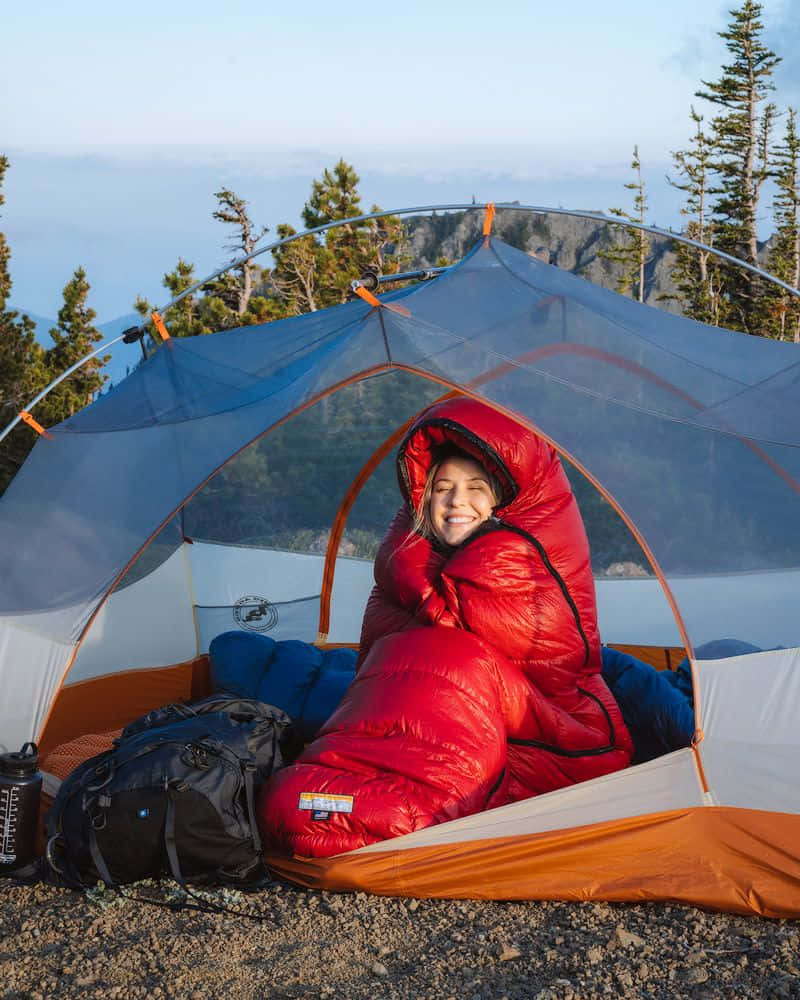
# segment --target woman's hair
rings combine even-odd
[[[494,507],[500,503],[503,493],[499,480],[486,467],[481,461],[462,449],[452,444],[448,444],[437,447],[432,453],[432,461],[426,477],[425,485],[420,502],[419,509],[414,509],[412,530],[409,535],[409,539],[417,534],[430,539],[436,538],[430,517],[430,501],[436,475],[440,467],[449,460],[455,458],[465,459],[477,463],[485,472],[492,496]]]

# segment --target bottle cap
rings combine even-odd
[[[12,752],[0,755],[0,773],[12,776],[25,776],[34,774],[38,769],[38,751],[35,743],[29,741],[17,752]]]

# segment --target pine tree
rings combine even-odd
[[[331,171],[325,168],[321,179],[312,181],[311,195],[302,212],[302,217],[306,228],[311,229],[338,220],[350,218],[362,214],[358,186],[360,179],[354,168],[341,158]]]
[[[49,331],[54,345],[46,352],[45,361],[50,382],[92,351],[95,345],[102,340],[102,334],[92,325],[97,313],[86,304],[90,288],[84,269],[79,267],[63,290],[63,304],[58,313],[58,326]],[[44,426],[51,426],[66,419],[90,403],[101,389],[107,378],[101,371],[107,357],[91,359],[49,392],[39,407],[37,417]]]
[[[0,231],[0,430],[4,429],[28,402],[44,388],[48,381],[43,349],[35,339],[35,324],[28,317],[6,308],[12,285],[9,271],[10,251],[4,234]],[[20,422],[0,445],[0,493],[3,493],[36,441],[36,433]],[[4,203],[2,185],[9,162],[5,156],[0,156],[0,208]]]
[[[629,228],[623,230],[609,249],[598,251],[598,256],[620,268],[616,286],[617,291],[643,302],[645,291],[645,268],[649,253],[650,241],[645,230]],[[647,205],[644,181],[642,177],[638,146],[634,146],[631,168],[634,172],[635,180],[624,185],[626,189],[634,192],[633,213],[620,208],[611,208],[611,215],[644,225]]]
[[[290,316],[316,311],[322,304],[319,286],[320,276],[326,271],[328,259],[325,249],[314,237],[309,236],[288,243],[273,250],[274,267],[270,275],[271,282],[282,303],[284,315]],[[280,240],[296,235],[296,230],[288,224],[283,223],[278,226],[277,233]]]
[[[11,282],[9,270],[10,252],[4,233],[0,232],[0,310],[5,311],[7,301],[11,288]],[[5,174],[9,166],[9,161],[3,154],[0,158],[0,209],[5,202],[2,190]]]
[[[767,270],[795,289],[800,289],[800,137],[797,132],[797,117],[795,109],[789,108],[784,140],[775,150],[774,159],[776,183],[776,194],[773,201],[774,216],[777,228],[768,257]],[[767,334],[782,340],[791,340],[800,344],[800,300],[771,282],[764,291],[767,304]]]
[[[719,33],[732,57],[731,63],[723,66],[719,81],[701,81],[703,88],[695,94],[721,109],[711,122],[714,155],[713,167],[717,180],[712,191],[717,197],[713,205],[717,248],[754,266],[758,266],[757,213],[761,187],[769,175],[769,146],[776,107],[767,101],[768,94],[775,89],[770,79],[780,58],[762,44],[761,5],[751,0],[745,0],[740,8],[732,11],[728,29]],[[723,268],[725,309],[723,319],[726,325],[758,334],[763,315],[758,305],[763,285],[757,274],[730,265]]]
[[[346,302],[352,280],[359,277],[369,268],[385,273],[398,273],[405,260],[399,250],[405,237],[402,223],[395,216],[336,227],[326,231],[322,237],[298,240],[274,251],[275,265],[271,275],[274,286],[283,299],[289,315]],[[307,229],[363,214],[358,188],[359,178],[353,167],[341,159],[332,170],[324,170],[321,180],[313,180],[311,194],[301,213]],[[295,231],[285,223],[277,231],[282,239]],[[370,214],[381,210],[373,205]]]
[[[684,234],[692,240],[713,247],[715,236],[714,222],[710,217],[709,196],[712,150],[709,139],[702,127],[703,117],[691,107],[691,118],[696,128],[688,150],[671,153],[679,179],[666,178],[672,186],[686,194],[686,201],[680,213],[688,219]],[[709,251],[693,247],[676,241],[674,245],[675,259],[672,275],[679,293],[678,297],[684,313],[692,319],[719,326],[721,305],[720,288],[719,259]]]
[[[233,272],[228,271],[206,283],[174,305],[165,310],[163,317],[171,337],[196,336],[266,321],[277,317],[281,313],[275,310],[264,294],[255,294],[257,285],[264,280],[263,270],[251,261],[246,261]],[[267,226],[257,230],[247,212],[247,202],[229,189],[223,188],[214,193],[219,207],[211,214],[214,219],[235,227],[235,236],[225,248],[234,252],[237,258],[251,255],[267,231]],[[162,284],[174,299],[196,283],[195,266],[180,257],[175,268],[164,276]],[[145,318],[151,315],[154,307],[145,299],[139,295],[134,304],[136,311]]]
[[[217,304],[214,311],[219,324],[215,329],[236,326],[246,323],[255,284],[261,274],[261,269],[252,261],[245,261],[237,270],[236,274],[228,272],[203,289],[208,296],[218,298],[222,304],[236,315],[228,318]],[[213,218],[234,227],[235,236],[225,248],[235,252],[236,257],[246,257],[254,252],[259,242],[268,231],[268,227],[264,226],[257,229],[248,215],[246,201],[227,188],[222,188],[214,194],[219,206],[212,214]]]
[[[194,293],[184,297],[181,301],[165,310],[163,318],[170,335],[176,337],[196,336],[212,332],[212,328],[206,324],[203,312],[201,298]],[[174,299],[193,285],[196,281],[193,264],[180,257],[174,270],[165,274],[161,283]],[[144,297],[138,296],[133,306],[142,317],[150,317],[154,308]]]

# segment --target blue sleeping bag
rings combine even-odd
[[[634,754],[630,764],[641,763],[690,744],[695,729],[692,680],[688,660],[684,659],[676,670],[659,671],[650,665],[612,648],[602,646],[602,674],[620,708],[634,744]]]
[[[651,666],[628,655],[604,646],[602,650],[603,665],[602,674],[620,707],[634,744],[633,764],[641,763],[690,744],[695,730],[692,675],[688,659],[684,658],[675,670],[658,671]],[[707,642],[695,649],[695,658],[699,660],[726,658],[759,651],[759,647],[740,640],[727,638]]]
[[[240,631],[230,631],[213,638],[209,648],[212,687],[216,691],[227,691],[237,695],[262,701],[284,710],[295,723],[303,739],[311,739],[338,705],[355,674],[356,651],[348,648],[321,650],[311,644],[297,640],[277,641],[265,635]]]

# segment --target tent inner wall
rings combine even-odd
[[[267,631],[276,638],[316,639],[320,592],[318,557],[326,552],[332,527],[357,474],[398,427],[443,394],[441,385],[399,370],[340,389],[260,438],[227,465],[186,504],[183,514],[184,531],[195,543],[191,551],[201,649],[224,628],[239,627]],[[325,631],[328,641],[357,642],[371,570],[357,564],[361,561],[371,562],[386,529],[400,503],[393,448],[364,483],[344,524],[336,561],[331,627]],[[584,476],[566,462],[587,526],[597,575],[650,577],[648,560],[620,517]],[[669,611],[667,616],[672,646],[680,642]],[[257,552],[264,549],[274,550],[267,560]]]
[[[206,652],[213,637],[230,628],[312,643],[318,636],[324,555],[332,526],[355,477],[367,459],[403,424],[442,393],[442,387],[426,378],[396,370],[341,389],[264,434],[219,470],[155,537],[103,605],[83,640],[65,683],[71,685],[110,673],[151,669],[181,663]],[[680,646],[680,636],[657,581],[647,578],[647,560],[617,514],[579,472],[569,469],[585,518],[599,575],[610,569],[609,587],[599,580],[600,617],[608,622],[608,641]],[[400,503],[393,448],[364,484],[345,523],[335,569],[327,642],[358,643],[362,613],[372,584],[372,561],[384,532]],[[622,604],[635,610],[636,622],[620,622],[620,574],[634,575],[635,590]]]

